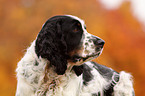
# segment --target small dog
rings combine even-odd
[[[79,18],[75,16],[69,15],[58,15],[60,16],[55,16],[47,20],[43,26],[36,39],[32,42],[31,46],[27,50],[24,56],[20,61],[16,70],[18,83],[17,84],[16,96],[133,96],[134,92],[131,77],[131,75],[123,71],[118,73],[110,68],[98,64],[94,62],[89,61],[99,56],[101,53],[105,42],[100,38],[90,34],[87,32],[86,27],[84,21]]]

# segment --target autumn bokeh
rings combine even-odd
[[[132,73],[134,81],[134,85],[136,96],[145,96],[145,82],[144,84],[145,78],[145,33],[142,29],[142,24],[133,16],[131,11],[129,2],[124,2],[119,9],[113,10],[107,10],[100,4],[98,0],[82,0],[66,0],[61,1],[59,0],[1,0],[0,3],[0,96],[14,96],[16,87],[16,75],[15,71],[18,61],[22,58],[24,53],[25,53],[26,49],[30,44],[36,37],[42,26],[45,21],[52,16],[56,15],[65,14],[72,14],[80,17],[85,20],[87,27],[88,32],[89,32],[100,37],[106,41],[105,47],[103,52],[101,56],[97,59],[95,61],[107,66],[111,67],[117,71],[125,70],[127,72]]]

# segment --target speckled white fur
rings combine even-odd
[[[133,87],[133,83],[132,76],[130,74],[123,71],[121,71],[120,74],[120,79],[116,86],[114,88],[114,96],[133,96],[133,89],[134,91]]]
[[[89,94],[92,93],[96,93],[100,92],[101,96],[103,96],[103,92],[104,90],[102,89],[106,89],[109,87],[106,85],[109,85],[111,81],[107,81],[106,79],[101,76],[103,75],[99,75],[101,74],[94,68],[92,63],[91,62],[87,62],[84,64],[86,64],[92,69],[91,72],[93,75],[94,76],[93,80],[90,81],[87,86],[83,86],[82,88],[81,95],[79,96],[93,96]]]

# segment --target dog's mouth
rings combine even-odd
[[[78,55],[74,55],[71,60],[73,63],[77,63],[74,65],[80,65],[87,61],[89,61],[93,59],[98,57],[101,53],[102,52],[99,52],[95,54],[88,55],[84,57]]]

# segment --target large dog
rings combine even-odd
[[[27,50],[24,56],[18,64],[17,70],[17,81],[18,79],[17,87],[16,96],[133,96],[134,94],[132,82],[131,75],[123,71],[118,73],[110,68],[89,61],[99,56],[101,53],[105,42],[101,39],[95,36],[88,33],[85,25],[84,21],[79,18],[75,16],[69,15],[58,15],[60,16],[55,16],[51,18],[46,21],[36,39]]]

